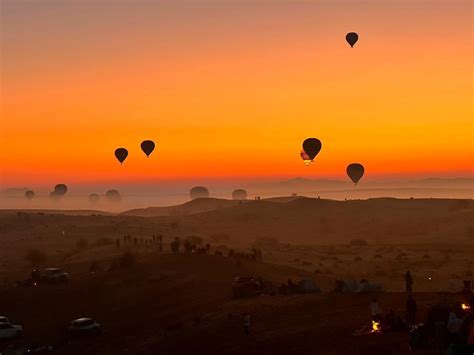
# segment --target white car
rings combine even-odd
[[[97,335],[101,334],[101,326],[94,319],[90,318],[80,318],[71,322],[69,327],[69,331],[71,335]]]
[[[23,330],[22,326],[18,325],[14,325],[9,323],[0,323],[0,339],[8,339],[13,338],[22,334]]]
[[[0,323],[10,323],[8,318],[3,316],[0,316]]]

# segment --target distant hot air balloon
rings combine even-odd
[[[94,204],[98,202],[100,198],[99,194],[93,193],[88,196],[88,198],[90,203]]]
[[[155,143],[152,141],[150,140],[146,140],[141,143],[141,148],[144,153],[149,157],[152,152],[153,152],[155,147]]]
[[[49,196],[52,201],[59,201],[61,199],[61,195],[57,192],[55,191],[51,191],[53,192],[50,192]]]
[[[122,199],[121,198],[119,191],[112,189],[113,190],[108,190],[106,193],[106,198],[111,202],[118,202]]]
[[[233,200],[246,200],[248,195],[246,190],[242,189],[237,189],[232,192],[232,196]]]
[[[363,165],[362,165],[358,163],[353,163],[349,165],[348,164],[347,170],[346,168],[347,174],[354,183],[356,186],[358,182],[362,177],[363,177],[365,169],[364,169]]]
[[[192,200],[199,198],[208,198],[209,196],[209,192],[207,188],[202,186],[195,186],[197,187],[193,187],[190,191],[190,196]]]
[[[313,160],[320,151],[322,146],[321,141],[315,138],[307,138],[303,143],[303,150],[310,159],[311,161],[315,161]]]
[[[128,155],[128,150],[124,148],[119,148],[115,150],[115,156],[117,159],[121,164],[124,162]]]
[[[300,153],[300,155],[303,160],[305,165],[308,166],[310,165],[311,161],[310,157],[306,154],[304,150],[303,149]]]
[[[64,184],[57,184],[55,187],[54,191],[59,195],[61,196],[65,195],[68,190],[67,186]]]
[[[346,40],[350,45],[352,48],[355,45],[358,40],[359,37],[357,33],[354,32],[350,32],[346,34]]]
[[[29,190],[25,192],[25,196],[28,200],[32,200],[35,196],[35,195],[34,191],[30,190]]]

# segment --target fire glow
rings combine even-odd
[[[471,306],[467,304],[463,303],[461,305],[462,309],[466,311],[471,309]]]
[[[372,321],[372,331],[370,332],[374,333],[377,332],[381,332],[380,323],[375,321]]]

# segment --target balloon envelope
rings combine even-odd
[[[202,186],[195,186],[197,187],[193,187],[190,191],[190,195],[191,199],[202,198],[208,198],[209,196],[209,192],[207,188]]]
[[[67,186],[64,184],[57,184],[55,187],[54,191],[59,195],[61,196],[65,195],[68,190]]]
[[[128,155],[128,150],[124,148],[119,148],[115,150],[115,156],[117,159],[121,164],[124,162]]]
[[[365,170],[362,164],[357,163],[353,163],[349,165],[348,164],[347,170],[346,168],[347,174],[353,182],[357,185],[358,181],[363,177]]]
[[[307,138],[303,143],[303,150],[310,159],[312,161],[320,151],[322,146],[321,141],[315,138]]]
[[[346,36],[346,40],[350,45],[352,48],[358,40],[358,34],[354,32],[348,32]]]
[[[147,155],[147,157],[153,152],[155,147],[155,143],[153,141],[149,140],[146,140],[141,143],[141,148],[143,152]]]
[[[35,196],[35,195],[34,191],[30,190],[29,190],[25,192],[25,196],[28,200],[32,200]]]
[[[88,196],[89,202],[93,203],[97,203],[99,201],[100,197],[98,194],[93,193]]]
[[[121,197],[119,191],[112,189],[113,190],[108,190],[106,193],[106,198],[111,202],[117,202],[121,200]]]
[[[50,192],[49,196],[52,201],[59,201],[61,197],[61,195],[55,191],[51,191],[53,192]]]
[[[247,199],[247,195],[248,195],[246,190],[242,189],[237,189],[232,192],[232,196],[233,200],[243,200]]]

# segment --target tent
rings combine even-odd
[[[304,279],[300,281],[299,281],[297,285],[298,294],[299,293],[317,293],[322,291],[317,286],[313,280],[309,279]]]

